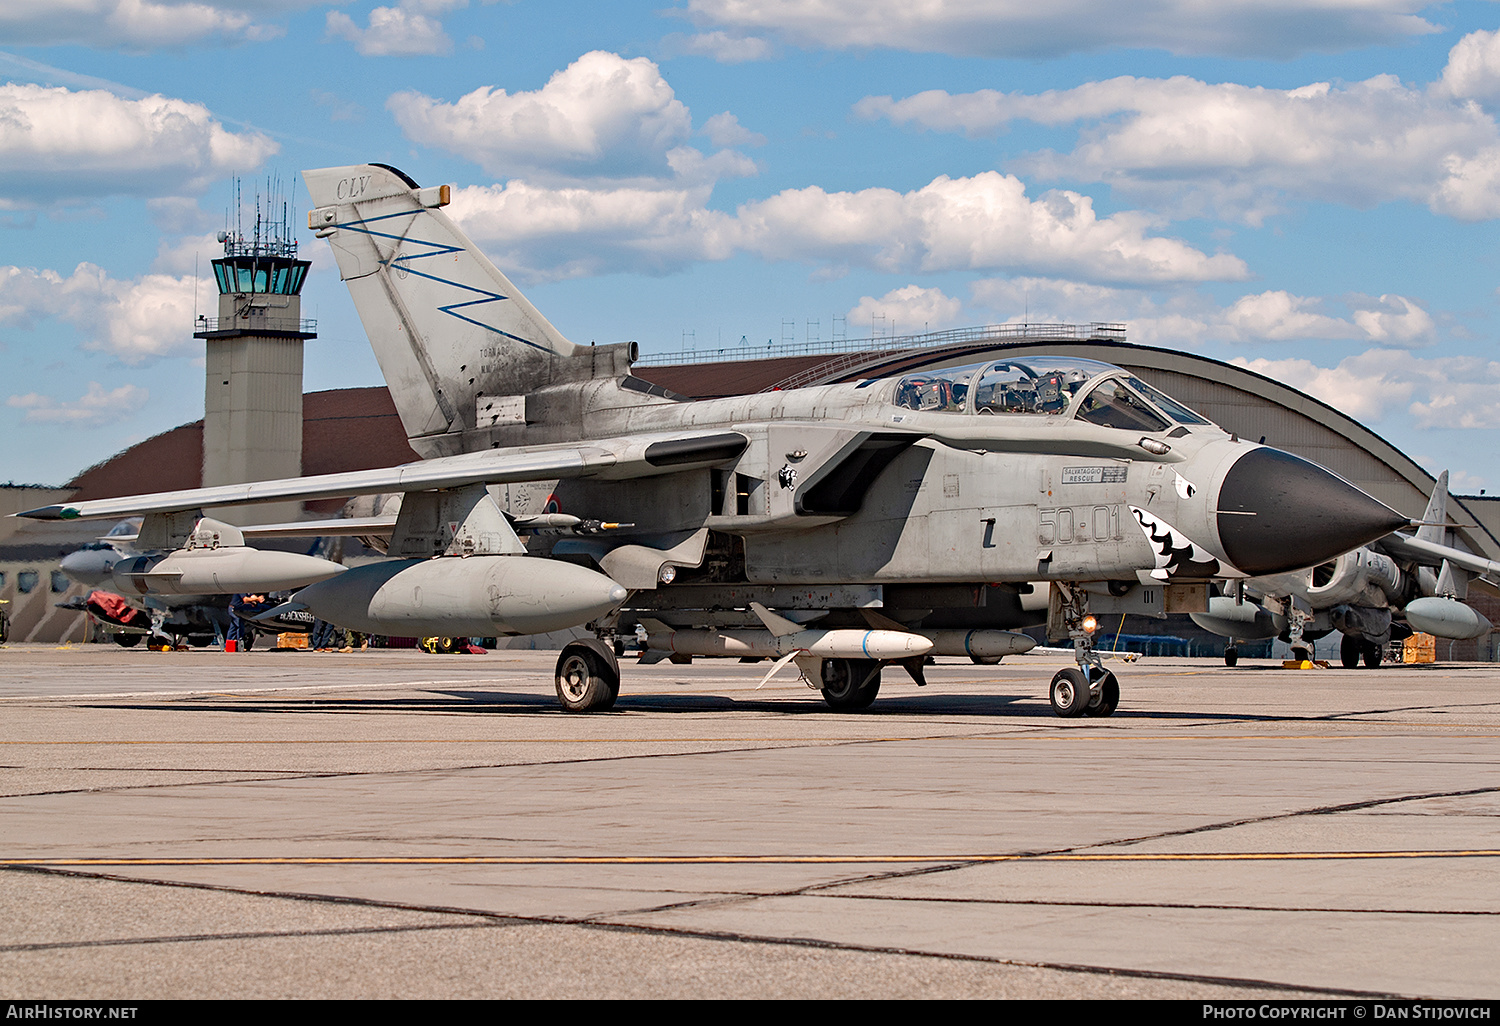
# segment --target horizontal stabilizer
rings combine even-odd
[[[1427,566],[1440,567],[1445,560],[1458,567],[1476,574],[1500,575],[1500,563],[1457,548],[1397,533],[1393,533],[1380,540],[1379,547],[1394,556]]]

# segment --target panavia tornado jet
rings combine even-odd
[[[1453,526],[1448,521],[1448,472],[1440,474],[1418,530],[1412,536],[1400,531],[1300,572],[1225,582],[1209,600],[1208,610],[1191,614],[1197,625],[1226,637],[1225,662],[1232,667],[1237,661],[1236,641],[1281,638],[1306,655],[1307,644],[1335,631],[1340,633],[1340,659],[1345,668],[1379,666],[1386,646],[1419,631],[1444,639],[1470,640],[1490,633],[1493,624],[1482,614],[1464,603],[1471,586],[1496,594],[1500,583],[1500,564],[1455,546]]]
[[[1409,522],[1353,485],[1294,455],[1238,439],[1120,368],[1073,358],[1006,359],[887,378],[692,402],[632,375],[636,343],[578,346],[563,337],[440,209],[450,201],[449,186],[423,188],[390,166],[366,165],[307,171],[310,227],[331,245],[420,462],[391,468],[50,506],[27,517],[186,516],[205,507],[400,492],[399,512],[385,523],[389,558],[299,590],[291,602],[330,622],[367,632],[403,635],[512,635],[589,624],[597,638],[566,645],[556,665],[556,694],[569,711],[608,709],[618,696],[620,635],[642,628],[647,658],[726,655],[791,662],[834,709],[868,707],[886,667],[901,666],[920,684],[927,655],[955,655],[989,663],[1032,644],[1011,628],[1046,620],[1051,638],[1071,640],[1076,662],[1056,673],[1049,698],[1060,716],[1110,715],[1119,703],[1119,684],[1093,650],[1094,614],[1206,611],[1210,581],[1279,573],[1322,563]]]

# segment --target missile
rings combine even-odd
[[[947,656],[965,656],[980,662],[996,662],[1005,655],[1025,653],[1035,647],[1036,641],[1022,633],[990,629],[971,630],[919,630],[912,632],[933,642],[932,654]]]
[[[168,552],[121,558],[113,564],[110,575],[118,592],[127,595],[196,595],[265,592],[295,588],[322,581],[343,573],[345,568],[336,563],[309,555],[251,548],[246,546],[179,549]]]
[[[632,523],[605,522],[595,519],[584,519],[573,515],[558,513],[545,513],[514,518],[513,526],[518,534],[563,536],[594,535],[636,526]]]
[[[576,564],[522,555],[477,555],[467,557],[447,556],[424,560],[389,560],[350,569],[339,576],[300,590],[290,602],[268,612],[267,616],[288,605],[310,611],[314,616],[343,627],[367,633],[416,637],[482,637],[544,633],[578,626],[611,611],[627,598],[627,591],[608,577]]]
[[[1488,619],[1470,607],[1454,599],[1433,596],[1416,599],[1406,606],[1405,613],[1408,624],[1416,630],[1446,639],[1467,640],[1483,636],[1494,628]]]
[[[777,635],[768,630],[718,630],[706,629],[671,630],[653,620],[648,624],[647,651],[693,656],[778,658],[796,653],[822,658],[861,659],[896,661],[926,655],[934,649],[933,640],[915,633],[883,629],[872,630],[853,628],[810,629]]]

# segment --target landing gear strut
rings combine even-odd
[[[1285,639],[1289,644],[1293,661],[1299,663],[1312,662],[1313,646],[1304,637],[1304,632],[1308,622],[1311,618],[1307,612],[1296,604],[1295,598],[1289,598],[1287,602],[1287,614],[1288,628]]]
[[[1063,669],[1054,676],[1049,689],[1049,698],[1056,714],[1067,719],[1084,715],[1104,717],[1112,715],[1118,707],[1120,694],[1118,682],[1114,674],[1103,667],[1101,659],[1094,647],[1094,633],[1097,628],[1096,620],[1087,613],[1087,593],[1078,587],[1054,581],[1052,607],[1049,611],[1049,634],[1054,633],[1052,619],[1057,618],[1073,643],[1077,666]]]

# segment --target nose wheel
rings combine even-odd
[[[1049,691],[1049,698],[1055,713],[1063,718],[1074,718],[1082,716],[1108,717],[1118,709],[1120,694],[1118,682],[1113,672],[1095,665],[1086,667],[1069,667],[1059,671],[1053,678]]]

